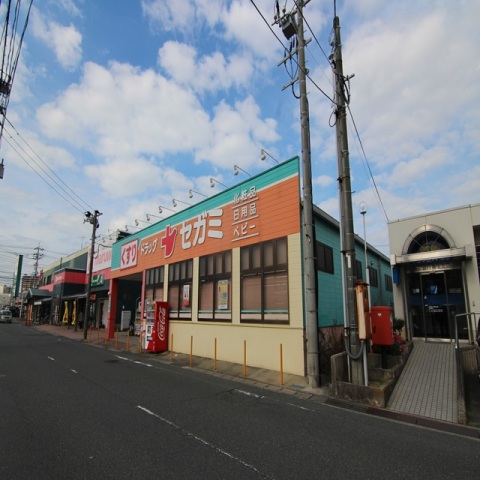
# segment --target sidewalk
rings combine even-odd
[[[247,366],[245,374],[243,365],[217,360],[215,370],[213,359],[194,356],[190,359],[190,355],[173,352],[151,353],[140,348],[139,337],[130,337],[127,332],[116,332],[114,339],[105,339],[106,329],[92,329],[88,331],[86,340],[84,340],[84,334],[83,330],[74,331],[74,327],[63,325],[33,325],[29,327],[54,335],[64,337],[79,341],[84,341],[91,345],[141,355],[152,360],[201,371],[205,373],[233,379],[251,385],[296,396],[303,399],[313,399],[321,403],[325,402],[331,394],[331,388],[327,386],[313,389],[308,386],[308,378],[283,372],[283,384],[280,372],[276,371]]]

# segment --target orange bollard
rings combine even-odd
[[[215,336],[214,343],[214,371],[216,371],[217,365],[217,339]]]
[[[283,385],[283,347],[281,343],[280,346],[280,384]]]
[[[244,340],[244,354],[243,371],[243,376],[245,379],[246,375],[246,340]]]
[[[190,349],[190,367],[192,367],[192,362],[193,346],[193,336],[191,336]]]

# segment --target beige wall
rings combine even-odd
[[[244,342],[246,342],[246,362],[248,366],[276,370],[280,370],[280,344],[282,344],[284,372],[304,376],[303,306],[300,234],[295,234],[288,237],[289,285],[289,311],[290,321],[289,325],[256,325],[240,323],[240,248],[232,249],[232,323],[206,322],[198,322],[197,298],[198,286],[198,258],[194,259],[194,274],[191,321],[170,321],[170,334],[173,334],[173,351],[186,354],[190,354],[191,337],[193,337],[193,355],[214,359],[214,343],[217,338],[217,360],[243,364],[244,354]],[[163,291],[169,291],[167,287]]]

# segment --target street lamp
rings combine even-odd
[[[251,177],[251,175],[243,169],[237,165],[234,165],[234,175],[238,175],[239,171],[241,171],[246,174],[250,177]]]
[[[365,281],[368,285],[368,294],[369,306],[370,304],[370,283],[368,263],[367,248],[366,225],[365,217],[367,212],[367,204],[363,200],[360,204],[360,212],[362,216],[363,223],[364,243],[365,266]]]
[[[262,148],[261,150],[261,154],[260,158],[263,162],[265,160],[267,155],[271,158],[278,164],[279,164],[279,161],[275,158],[272,155]]]
[[[88,327],[90,320],[90,301],[91,287],[93,271],[93,264],[95,245],[96,230],[99,226],[98,217],[103,214],[96,209],[93,214],[89,211],[84,213],[84,223],[87,222],[91,224],[92,228],[91,247],[89,261],[89,268],[87,286],[85,311],[83,328],[84,330],[83,334],[84,340],[87,338]]]

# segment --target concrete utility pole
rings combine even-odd
[[[335,78],[336,122],[337,150],[338,176],[339,199],[341,219],[342,251],[344,281],[345,289],[345,305],[346,333],[348,340],[347,351],[352,362],[351,367],[351,379],[353,384],[363,384],[362,349],[359,339],[358,325],[356,317],[355,300],[356,263],[355,252],[355,244],[351,189],[346,114],[346,79],[343,74],[343,67],[339,19],[336,15],[333,22],[334,36],[333,52],[331,56],[332,66]]]
[[[34,249],[37,253],[34,253],[33,257],[35,261],[34,268],[34,272],[33,287],[36,288],[38,287],[37,272],[38,274],[38,264],[40,259],[44,257],[43,253],[39,252],[45,250],[39,246]]]
[[[95,210],[93,214],[90,212],[85,212],[84,216],[85,216],[84,222],[88,222],[92,224],[92,228],[91,247],[89,261],[89,267],[87,284],[86,297],[86,303],[84,316],[83,335],[84,339],[87,339],[88,327],[90,320],[90,304],[91,286],[93,270],[93,263],[95,248],[96,231],[99,226],[98,222],[98,218],[101,214],[99,211]]]
[[[297,8],[296,27],[293,13],[284,14],[275,20],[281,27],[287,39],[296,34],[298,41],[298,62],[299,72],[298,76],[300,95],[300,109],[303,177],[302,238],[303,264],[304,300],[306,316],[306,361],[308,381],[311,388],[318,388],[320,383],[318,325],[317,290],[317,275],[315,261],[315,234],[313,220],[313,209],[311,159],[309,116],[309,109],[306,82],[305,45],[303,19],[303,6],[310,1],[298,0],[296,4]],[[288,58],[297,52],[293,51]]]

